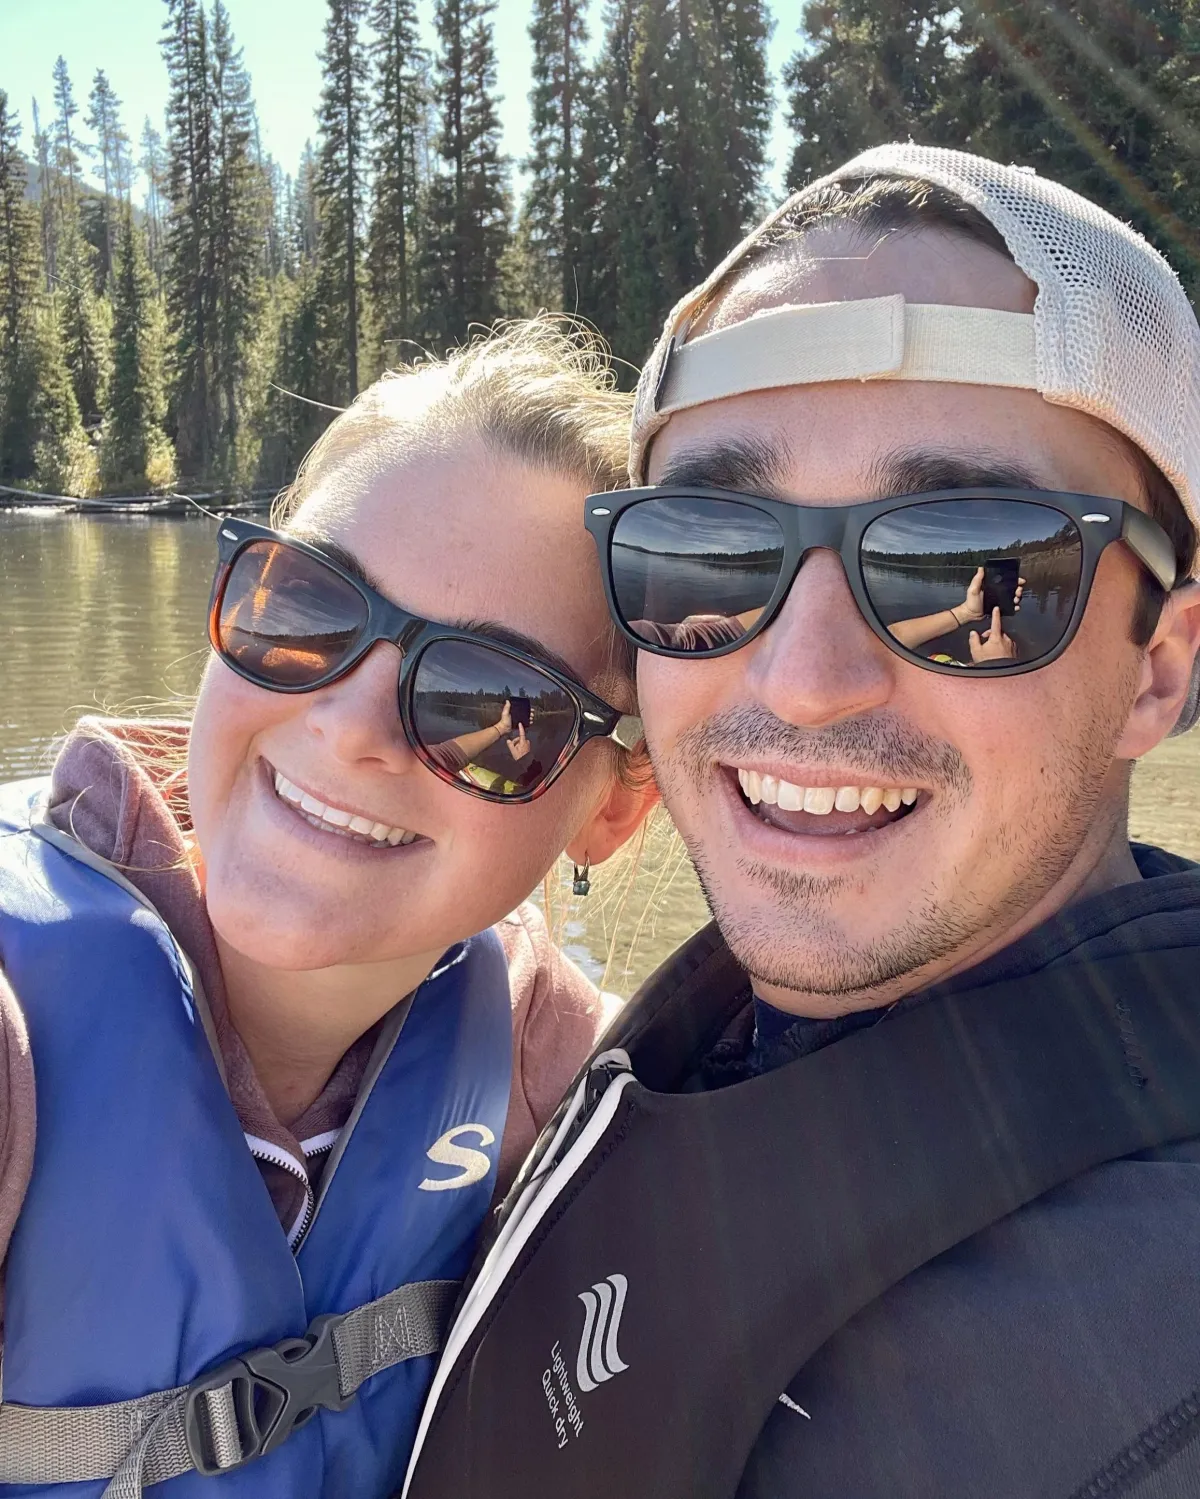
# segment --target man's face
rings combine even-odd
[[[1140,566],[1117,544],[1104,551],[1079,634],[1062,657],[1040,671],[993,680],[935,674],[900,659],[873,634],[856,607],[838,556],[822,549],[809,554],[776,621],[741,651],[706,662],[640,656],[638,695],[664,800],[687,843],[722,931],[762,997],[802,1013],[829,1013],[887,1002],[1004,946],[1086,885],[1124,825],[1128,765],[1114,754],[1137,690],[1142,653],[1129,639]],[[1138,473],[1123,444],[1102,424],[1022,390],[880,381],[835,383],[746,394],[674,415],[653,444],[648,481],[710,484],[810,505],[843,504],[938,488],[995,484],[1078,492],[1143,503]],[[707,332],[784,302],[822,302],[903,293],[909,300],[1031,311],[1035,289],[1012,263],[960,235],[924,232],[890,238],[872,251],[840,232],[807,240],[810,258],[770,261],[732,287],[706,325]],[[744,795],[747,772],[805,787],[918,792],[893,813],[791,811]]]

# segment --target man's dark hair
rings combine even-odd
[[[818,228],[847,224],[867,238],[934,228],[959,233],[1013,260],[1012,254],[999,230],[981,212],[942,186],[907,176],[846,177],[825,185],[807,196],[773,224],[735,271],[736,275]],[[1110,429],[1137,468],[1148,513],[1162,526],[1174,548],[1180,582],[1188,580],[1196,559],[1197,535],[1174,487],[1150,457],[1123,434]],[[1131,639],[1141,647],[1150,641],[1167,596],[1161,585],[1143,569],[1131,627]]]

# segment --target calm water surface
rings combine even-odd
[[[201,517],[183,519],[0,513],[0,781],[45,770],[54,740],[82,712],[177,708],[195,690],[207,653],[204,624],[215,547],[213,523]],[[617,992],[628,993],[681,941],[707,919],[694,877],[676,842],[661,824],[649,837],[636,878],[607,867],[594,874],[592,894],[583,902],[567,900],[565,887],[551,891],[556,929],[570,954]],[[1134,779],[1133,834],[1200,860],[1200,730],[1182,739],[1169,741],[1140,764]]]

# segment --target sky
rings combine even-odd
[[[146,115],[161,129],[166,96],[166,71],[158,43],[166,10],[163,0],[0,0],[0,85],[21,117],[28,152],[32,151],[32,98],[36,95],[43,122],[53,113],[51,71],[60,52],[67,61],[82,119],[95,69],[103,67],[122,102],[122,117],[136,149]],[[294,173],[305,141],[315,135],[314,110],[321,90],[317,55],[323,39],[326,0],[227,0],[236,41],[242,46],[260,118],[264,147],[288,173]],[[530,86],[529,0],[497,0],[495,27],[504,148],[516,165],[528,150],[528,94]],[[797,0],[778,0],[770,55],[779,105],[771,147],[775,165],[767,180],[773,196],[780,195],[791,144],[779,101],[779,71],[795,49],[800,7]],[[601,40],[602,0],[591,0],[593,49]],[[431,45],[433,0],[419,0],[420,13]]]

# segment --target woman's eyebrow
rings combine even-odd
[[[536,638],[495,621],[481,620],[462,621],[435,621],[482,636],[532,656],[571,679],[577,681],[577,672],[561,655]],[[298,539],[315,546],[337,562],[348,572],[384,596],[389,597],[355,555],[314,527],[298,527],[290,533]]]
[[[541,641],[495,621],[468,620],[456,623],[455,627],[484,637],[532,656],[574,681],[578,680],[578,673],[564,658]]]
[[[291,529],[289,533],[297,539],[316,547],[356,578],[378,592],[384,593],[377,580],[356,556],[317,528],[309,526],[299,526]]]

